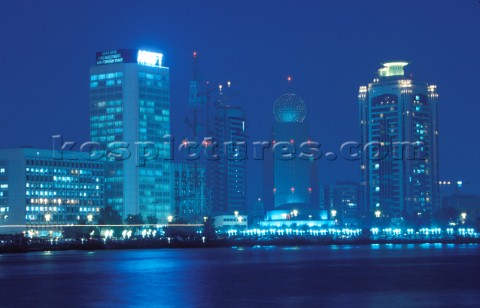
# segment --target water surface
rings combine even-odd
[[[0,255],[1,307],[18,306],[87,306],[102,307],[121,306],[196,307],[269,306],[291,307],[310,306],[390,307],[426,307],[480,306],[480,245],[455,245],[425,244],[421,245],[384,245],[273,247],[194,249],[173,249],[47,252]]]

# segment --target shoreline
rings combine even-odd
[[[480,238],[465,238],[443,239],[436,238],[430,239],[336,239],[329,238],[325,239],[293,238],[264,240],[260,239],[224,239],[208,241],[204,242],[195,240],[185,241],[178,240],[169,242],[165,239],[152,239],[120,241],[100,241],[72,242],[14,245],[7,245],[0,247],[0,254],[15,253],[42,252],[42,251],[99,250],[136,249],[170,249],[174,248],[181,249],[204,248],[256,247],[279,246],[279,247],[290,246],[320,246],[343,245],[398,245],[441,244],[480,244]]]

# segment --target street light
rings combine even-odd
[[[174,216],[170,215],[167,217],[168,223],[171,223],[173,221],[173,217]]]
[[[92,214],[88,214],[87,217],[88,222],[92,222],[93,219],[93,215]]]
[[[337,212],[334,208],[332,211],[331,209],[331,215],[333,218],[337,216]]]
[[[46,215],[45,213],[45,218],[46,222],[49,222],[51,218],[51,214],[47,213]]]
[[[239,212],[238,211],[234,211],[234,215],[237,216],[239,215]]]
[[[375,216],[376,218],[380,218],[381,216],[381,212],[382,211],[379,210],[375,211]]]

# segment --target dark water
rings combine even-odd
[[[264,306],[303,307],[343,306],[356,307],[439,307],[480,306],[480,245],[423,245],[322,246],[308,247],[220,248],[216,249],[175,249],[96,251],[92,252],[76,251],[0,255],[0,306],[39,307],[89,306],[102,307],[118,306],[199,307]]]

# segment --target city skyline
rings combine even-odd
[[[96,64],[90,68],[90,141],[76,149],[75,142],[65,141],[58,135],[53,139],[60,142],[58,150],[80,150],[87,160],[102,162],[105,169],[104,196],[103,208],[116,210],[124,221],[134,215],[162,223],[171,223],[179,219],[197,223],[211,216],[235,214],[233,221],[255,211],[246,202],[247,120],[241,107],[230,105],[220,86],[217,100],[213,104],[212,123],[204,127],[204,132],[212,132],[212,136],[197,136],[198,126],[196,120],[191,124],[195,141],[182,140],[178,149],[187,149],[185,161],[192,160],[191,151],[200,145],[213,156],[199,163],[196,159],[188,166],[184,163],[173,163],[175,139],[170,133],[170,69],[162,64],[163,54],[140,49],[117,49],[96,52]],[[439,196],[437,97],[436,86],[413,81],[404,75],[407,62],[387,62],[378,72],[378,77],[358,91],[362,150],[358,151],[358,146],[347,147],[353,160],[332,152],[324,154],[329,161],[338,156],[347,160],[361,161],[362,178],[361,211],[357,205],[342,197],[336,201],[319,200],[317,160],[323,158],[318,149],[321,144],[311,139],[307,121],[307,105],[298,95],[290,93],[280,96],[273,105],[274,123],[271,140],[261,142],[262,159],[267,149],[263,175],[266,221],[303,220],[311,225],[318,220],[318,226],[337,223],[337,212],[345,213],[343,199],[357,211],[358,225],[363,225],[362,218],[389,217],[392,223],[418,215],[426,217],[425,223],[429,224],[433,215],[441,208]],[[25,183],[16,181],[2,184],[4,221],[8,223],[13,217],[17,226],[25,208],[25,222],[59,222],[61,215],[52,215],[57,209],[54,205],[64,203],[67,199],[36,198],[57,195],[56,186],[49,183],[50,178],[41,176],[38,184],[30,183],[28,175]],[[26,200],[13,202],[10,187],[38,186],[36,191],[27,191]],[[3,168],[2,182],[17,178],[25,172],[22,168]],[[206,119],[210,118],[208,98],[197,94],[196,83],[193,92],[191,82],[190,93],[194,101],[204,101]],[[80,221],[82,208],[69,206],[76,214],[68,215]],[[382,144],[376,151],[366,146],[372,141]],[[84,215],[97,211],[96,219],[101,208],[88,207]],[[194,103],[193,118],[197,119],[200,106]],[[62,160],[54,150],[51,160]],[[40,174],[57,171],[39,168]],[[4,164],[14,161],[13,157],[8,157]],[[68,199],[73,206],[80,201]],[[139,146],[137,150],[128,149],[131,145]],[[41,204],[31,210],[30,204]],[[405,152],[404,142],[410,143]],[[394,147],[400,141],[400,149]],[[194,62],[198,55],[193,52]]]
[[[432,81],[440,87],[440,130],[446,132],[440,137],[441,167],[441,179],[460,179],[473,189],[478,187],[475,154],[478,146],[465,144],[474,139],[476,121],[462,121],[473,116],[474,112],[463,114],[462,110],[475,109],[478,95],[473,89],[477,78],[473,70],[463,69],[477,66],[478,42],[467,40],[469,35],[455,36],[458,31],[474,34],[478,5],[473,1],[454,7],[454,11],[465,16],[459,23],[449,28],[444,25],[445,15],[450,13],[453,4],[427,2],[416,5],[417,10],[408,18],[422,24],[421,13],[433,10],[437,14],[428,21],[434,25],[420,29],[410,24],[400,25],[389,23],[389,27],[376,26],[366,18],[361,19],[362,26],[374,29],[374,33],[360,33],[349,27],[332,28],[326,33],[322,26],[327,22],[339,24],[348,19],[359,21],[360,15],[371,16],[374,12],[367,11],[358,4],[300,4],[305,10],[293,20],[303,19],[305,23],[283,23],[291,5],[283,1],[273,7],[267,4],[255,4],[252,19],[244,24],[247,29],[257,28],[257,34],[246,35],[229,26],[229,19],[236,21],[233,11],[246,9],[235,5],[227,5],[225,14],[215,15],[194,4],[183,10],[172,4],[162,6],[163,11],[174,10],[189,17],[189,24],[199,24],[199,28],[180,26],[166,14],[163,21],[152,21],[151,24],[166,25],[157,33],[140,17],[132,18],[128,32],[123,24],[117,31],[126,35],[102,36],[103,31],[113,31],[110,25],[93,32],[88,28],[98,26],[103,18],[114,18],[105,4],[79,4],[74,13],[71,7],[66,7],[62,14],[50,13],[50,21],[46,23],[43,17],[21,13],[16,21],[5,15],[5,20],[17,26],[18,34],[27,31],[17,23],[27,18],[38,26],[39,31],[45,30],[45,44],[35,44],[36,38],[27,34],[28,41],[8,35],[4,36],[10,48],[1,50],[2,58],[30,58],[31,51],[37,55],[34,61],[28,61],[32,72],[27,79],[15,74],[10,76],[1,75],[5,88],[0,95],[1,102],[5,102],[2,120],[2,149],[28,145],[44,148],[50,148],[51,135],[60,133],[70,140],[87,141],[88,127],[84,120],[88,115],[86,87],[88,74],[85,68],[93,65],[92,54],[100,50],[110,50],[120,47],[144,47],[165,53],[164,62],[175,71],[172,77],[172,133],[178,137],[186,135],[183,119],[188,104],[188,88],[191,77],[191,54],[195,49],[199,54],[200,80],[219,84],[231,79],[233,88],[238,92],[234,102],[243,108],[249,121],[250,137],[268,140],[272,102],[283,93],[292,91],[300,95],[309,103],[312,136],[322,143],[324,150],[334,151],[343,141],[358,140],[357,128],[356,91],[358,86],[373,75],[374,68],[382,61],[400,59],[412,62],[406,73],[415,72],[419,79]],[[322,159],[320,163],[320,181],[333,183],[337,180],[359,179],[356,162],[338,160],[331,162]],[[385,38],[392,46],[385,44],[370,51],[370,46],[352,50],[354,43],[376,35],[398,33],[405,30],[409,35],[397,39],[404,43],[398,48],[394,48],[395,34]],[[249,174],[248,201],[252,202],[262,193],[253,173]],[[272,27],[279,27],[290,40],[288,44],[284,44],[274,36],[268,36],[263,44],[258,43]],[[77,29],[74,22],[83,16],[89,16],[93,25],[85,25],[85,29]],[[249,44],[224,44],[225,51],[220,53],[216,49],[223,40],[231,41],[236,39]],[[259,11],[271,8],[269,23],[260,22]],[[376,2],[377,9],[387,11],[396,8],[395,4]],[[200,24],[198,14],[191,15],[192,9],[211,18],[207,24]],[[56,23],[63,22],[66,15],[75,17],[61,28],[55,27]],[[297,50],[294,45],[308,42],[314,48]],[[436,47],[444,53],[424,52],[426,46]],[[259,170],[261,165],[250,161],[248,170]],[[446,31],[441,35],[432,30],[435,24]],[[47,78],[40,78],[36,71],[48,71]],[[389,18],[380,16],[377,24],[386,24]],[[17,90],[20,84],[34,91],[27,92]],[[87,33],[94,33],[86,39],[86,35],[70,36],[71,33]],[[455,77],[462,67],[462,82]],[[140,5],[139,10],[148,16],[147,8]],[[56,37],[64,41],[60,52]],[[458,132],[464,137],[462,141],[452,136]],[[250,63],[246,68],[238,65],[243,61]],[[292,85],[287,85],[287,76],[292,76]],[[198,35],[218,31],[220,35]],[[342,11],[343,17],[328,14]],[[23,67],[23,61],[16,61],[16,66]],[[14,63],[8,61],[5,72]],[[54,64],[42,69],[48,61]],[[17,131],[14,137],[6,131]],[[57,90],[52,93],[52,82]],[[120,3],[128,9],[129,3]],[[453,46],[469,46],[460,49]],[[38,7],[39,11],[49,9]]]
[[[195,72],[190,87],[190,97],[194,103],[185,123],[193,129],[193,139],[182,138],[178,150],[183,152],[185,162],[174,162],[175,137],[170,134],[170,68],[162,64],[163,54],[149,50],[131,49],[116,49],[96,52],[96,64],[90,68],[90,140],[76,148],[74,141],[65,141],[61,135],[53,136],[54,148],[51,157],[46,157],[47,149],[17,148],[12,151],[42,154],[45,161],[39,166],[65,166],[62,151],[80,150],[68,154],[69,167],[83,167],[85,163],[104,168],[103,202],[101,207],[79,207],[81,199],[88,195],[71,192],[65,196],[50,174],[59,171],[54,168],[35,168],[42,175],[29,177],[30,167],[9,167],[16,159],[8,154],[2,162],[1,211],[5,226],[20,226],[23,214],[27,225],[49,223],[66,225],[80,221],[83,216],[101,220],[100,209],[114,209],[127,224],[134,217],[162,224],[207,222],[209,216],[223,217],[224,222],[246,223],[247,216],[257,211],[246,200],[246,163],[249,159],[247,147],[247,119],[241,107],[231,105],[220,84],[212,108],[209,94],[198,94]],[[274,123],[270,140],[253,143],[253,160],[265,161],[262,177],[263,202],[265,221],[260,221],[261,227],[278,226],[284,223],[314,227],[350,224],[361,227],[385,224],[395,226],[415,225],[419,227],[433,225],[446,218],[449,224],[459,217],[461,224],[478,220],[476,209],[464,210],[475,204],[476,196],[460,199],[454,193],[447,209],[442,207],[439,193],[441,186],[451,182],[439,181],[438,146],[438,86],[416,80],[404,73],[409,62],[385,62],[371,83],[359,88],[358,101],[361,142],[346,142],[340,148],[340,153],[319,151],[321,144],[311,138],[307,120],[307,104],[296,94],[288,93],[279,97],[273,105]],[[362,179],[358,187],[339,183],[331,187],[322,187],[322,200],[317,199],[320,195],[317,161],[323,157],[330,162],[338,158],[359,163]],[[196,120],[201,107],[205,107],[204,118],[213,120],[200,125]],[[60,204],[69,204],[69,214],[57,215],[55,211],[66,212]],[[66,181],[80,183],[86,180],[70,176]],[[60,171],[76,175],[83,174],[76,169]],[[78,165],[72,164],[78,155],[85,160]],[[446,214],[442,210],[456,210],[461,214]],[[27,187],[26,195],[18,198],[18,192]],[[212,135],[197,136],[199,129]],[[75,194],[79,199],[64,199]],[[196,159],[204,151],[203,161]],[[458,187],[463,187],[463,181],[457,181]],[[194,51],[194,72],[197,55]],[[360,192],[358,204],[355,191]],[[74,187],[69,183],[62,189]],[[59,194],[62,198],[48,198]],[[187,122],[192,115],[195,121]]]
[[[429,0],[300,1],[82,0],[5,0],[0,3],[1,60],[0,79],[0,262],[2,307],[55,306],[110,307],[480,307],[480,165],[477,161],[480,105],[480,39],[480,0],[447,1]]]

